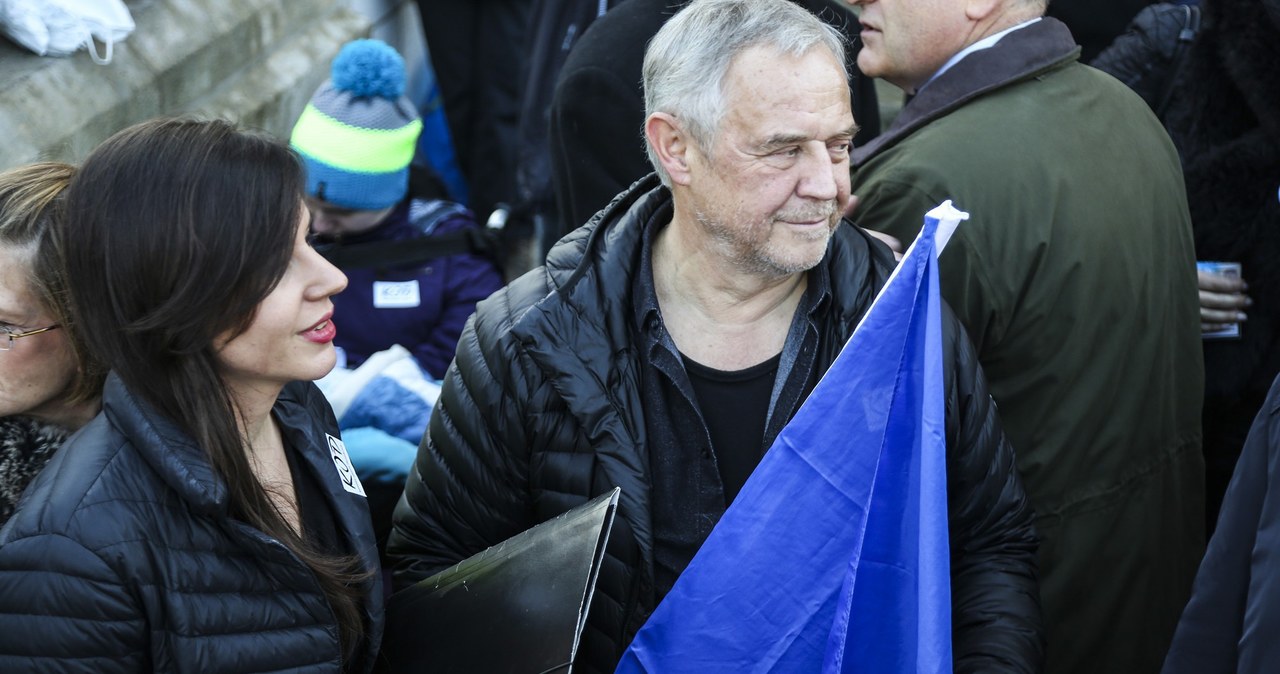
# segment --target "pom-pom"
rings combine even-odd
[[[349,92],[356,97],[378,97],[396,99],[403,94],[405,87],[405,68],[403,59],[397,51],[382,41],[370,39],[359,39],[346,44],[332,63],[331,80],[336,88]]]

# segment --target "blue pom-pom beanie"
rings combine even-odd
[[[395,205],[407,194],[408,170],[422,126],[415,107],[404,95],[406,74],[403,58],[392,47],[378,40],[362,39],[345,44],[332,63],[330,77],[315,92],[292,130],[291,144],[303,159],[307,172],[307,194],[336,206],[356,210],[378,210]]]

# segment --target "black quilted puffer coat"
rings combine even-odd
[[[280,542],[229,516],[226,483],[214,473],[202,449],[128,391],[113,374],[106,381],[102,413],[65,443],[31,486],[15,515],[0,532],[0,672],[188,673],[343,672],[336,619],[311,570]],[[372,574],[363,588],[366,641],[350,671],[369,672],[381,638],[383,606],[377,553],[365,498],[343,488],[326,436],[338,436],[337,424],[327,403],[313,383],[292,383],[283,390],[273,410],[286,439],[326,490],[338,531]]]
[[[546,267],[533,270],[482,303],[464,332],[397,512],[388,550],[397,559],[397,585],[412,583],[619,485],[623,491],[574,671],[611,673],[627,644],[655,606],[650,484],[637,348],[633,340],[632,275],[639,258],[643,227],[659,209],[670,208],[670,194],[651,176],[635,184],[588,225],[570,234],[551,250]],[[945,318],[949,498],[952,558],[955,671],[1037,672],[1042,650],[1032,515],[973,351],[953,315]],[[887,250],[847,223],[840,224],[823,263],[830,268],[832,292],[819,342],[818,367],[825,372],[888,276],[894,261]]]

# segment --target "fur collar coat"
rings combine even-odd
[[[1280,255],[1280,72],[1274,65],[1280,62],[1280,0],[1222,0],[1204,3],[1205,26],[1175,84],[1174,92],[1164,121],[1182,157],[1198,260],[1239,261],[1253,301],[1240,341],[1215,341],[1205,345],[1206,391],[1207,401],[1231,404],[1246,399],[1255,412],[1280,368],[1280,266],[1274,263]]]
[[[0,417],[0,525],[4,524],[12,514],[20,497],[28,484],[48,461],[69,434],[67,430],[57,426],[43,423],[28,417]]]

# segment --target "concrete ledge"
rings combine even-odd
[[[0,169],[40,159],[79,160],[100,141],[127,125],[153,116],[192,113],[225,116],[285,136],[297,113],[326,74],[329,62],[344,42],[368,34],[372,22],[336,0],[133,0],[128,3],[138,27],[124,43],[117,45],[111,65],[99,67],[82,51],[68,58],[40,58],[0,38],[0,140]]]
[[[370,26],[368,18],[340,7],[325,20],[309,26],[306,32],[281,42],[267,58],[254,64],[221,87],[193,102],[193,108],[204,114],[235,120],[245,125],[264,129],[282,138],[287,138],[297,118],[315,90],[329,74],[328,66],[345,42],[368,33]]]

